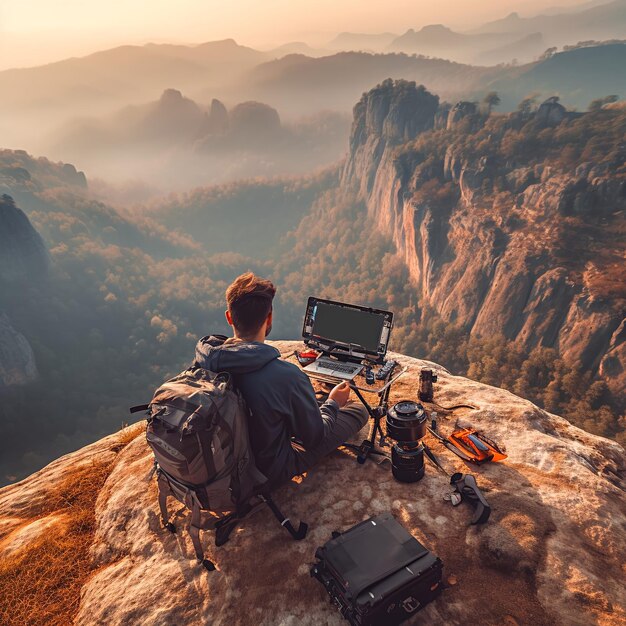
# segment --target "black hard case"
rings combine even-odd
[[[442,589],[442,562],[406,531],[390,513],[384,513],[359,524],[332,539],[316,551],[317,563],[311,568],[311,575],[323,584],[332,601],[350,624],[361,626],[388,626],[405,621],[438,596]]]

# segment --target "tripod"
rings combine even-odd
[[[352,444],[343,444],[357,453],[357,463],[364,464],[370,454],[377,455],[384,455],[384,453],[376,451],[375,446],[376,440],[376,436],[379,435],[379,445],[384,447],[386,438],[381,426],[381,419],[386,414],[388,406],[388,399],[391,386],[388,386],[382,394],[378,394],[379,401],[377,406],[373,407],[367,402],[358,388],[352,387],[355,393],[368,412],[373,421],[370,430],[369,437],[362,442],[360,446],[355,446]]]
[[[387,412],[390,392],[393,383],[409,369],[405,365],[398,374],[393,375],[393,369],[387,374],[387,381],[382,387],[375,389],[358,386],[352,381],[348,382],[350,387],[366,409],[373,422],[369,437],[358,446],[344,442],[343,446],[357,453],[357,462],[363,465],[370,455],[389,456],[384,452],[375,450],[376,436],[379,435],[379,445],[384,447],[386,437],[381,426],[381,421]],[[328,385],[337,384],[337,379],[323,374],[306,372],[310,379],[317,380]],[[371,406],[363,396],[363,392],[377,394],[378,402],[376,406]],[[317,400],[320,405],[322,400]],[[294,354],[290,353],[287,358]]]
[[[379,444],[381,447],[386,445],[386,436],[383,431],[381,425],[382,418],[386,415],[388,408],[389,397],[392,385],[399,377],[407,371],[407,367],[404,367],[399,373],[393,376],[391,371],[388,380],[379,390],[372,390],[350,383],[350,387],[364,406],[368,412],[373,421],[370,431],[369,437],[362,442],[360,446],[356,446],[352,444],[344,444],[345,447],[357,452],[357,463],[364,464],[369,455],[388,456],[386,453],[375,450],[376,436],[379,435]],[[375,391],[378,397],[378,404],[373,407],[367,402],[362,393],[364,391],[368,392]]]

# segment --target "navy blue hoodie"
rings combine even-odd
[[[217,335],[203,337],[197,344],[194,364],[214,372],[227,372],[231,374],[237,387],[241,392],[251,413],[249,424],[251,444],[258,469],[265,474],[273,484],[292,478],[295,454],[291,444],[292,437],[302,442],[305,448],[310,449],[320,442],[328,431],[337,414],[338,404],[330,399],[319,409],[310,380],[296,365],[279,359],[280,353],[276,348],[261,342],[249,342]]]

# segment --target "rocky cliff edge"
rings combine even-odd
[[[416,398],[419,369],[428,365],[440,375],[434,394],[439,406],[425,405],[439,413],[441,432],[450,432],[455,424],[480,428],[507,448],[506,462],[470,468],[427,435],[426,439],[447,470],[474,474],[494,510],[489,522],[481,526],[469,526],[471,510],[466,503],[454,508],[442,498],[449,491],[447,478],[429,463],[423,481],[413,485],[395,483],[387,463],[358,465],[351,453],[341,450],[330,455],[300,481],[291,483],[275,493],[277,502],[291,517],[311,524],[305,541],[292,542],[266,509],[246,521],[223,548],[213,546],[211,533],[203,534],[207,553],[219,569],[210,573],[197,565],[187,533],[170,534],[160,527],[154,482],[148,479],[153,459],[138,424],[59,459],[22,482],[0,489],[0,623],[143,625],[154,624],[344,624],[317,582],[308,576],[315,549],[329,538],[332,531],[345,529],[372,515],[390,509],[411,532],[443,560],[448,589],[414,618],[413,623],[446,624],[618,625],[626,622],[626,594],[623,583],[626,572],[626,451],[614,442],[592,435],[506,391],[455,376],[435,364],[393,354],[409,370],[395,385],[392,400]],[[179,506],[175,521],[180,530],[188,521],[188,514]],[[295,342],[274,342],[285,355],[300,345]],[[456,404],[476,407],[443,410]]]

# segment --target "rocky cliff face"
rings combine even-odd
[[[26,216],[15,204],[10,196],[3,194],[0,198],[0,288],[1,292],[0,297],[0,392],[5,388],[34,381],[37,377],[37,370],[32,349],[26,338],[14,329],[8,315],[2,312],[2,306],[7,304],[17,291],[42,279],[46,274],[49,262],[48,254],[43,241]]]
[[[21,282],[41,278],[47,270],[49,260],[47,251],[41,237],[33,227],[24,212],[16,206],[12,198],[5,194],[0,197],[0,284],[5,285],[13,284],[15,286]]]
[[[171,504],[179,531],[174,536],[160,527],[155,484],[147,480],[153,459],[138,425],[60,459],[20,483],[0,489],[0,621],[4,624],[92,624],[121,625],[150,624],[338,624],[343,622],[318,583],[308,576],[315,549],[329,538],[332,531],[345,529],[376,513],[390,509],[409,530],[443,560],[448,587],[439,599],[408,622],[451,626],[471,623],[521,625],[616,625],[625,623],[626,594],[623,584],[626,537],[626,451],[613,441],[591,435],[505,391],[455,376],[434,364],[394,354],[410,370],[395,385],[392,401],[416,397],[419,367],[435,367],[439,376],[434,398],[442,406],[469,405],[451,410],[428,404],[427,409],[439,411],[441,432],[449,432],[455,424],[481,428],[507,448],[506,462],[470,468],[427,435],[426,440],[448,472],[474,473],[493,510],[490,520],[483,526],[469,526],[471,511],[465,503],[455,508],[442,498],[449,491],[448,478],[428,464],[423,481],[413,485],[394,482],[388,465],[369,461],[361,467],[350,452],[337,450],[301,479],[277,491],[275,500],[289,514],[310,523],[309,535],[303,542],[291,542],[266,510],[247,520],[224,547],[213,547],[211,532],[202,535],[207,554],[218,566],[211,574],[196,564],[189,538],[181,529],[190,521],[187,512]],[[292,352],[297,342],[274,343],[285,354]]]
[[[24,385],[37,379],[38,373],[33,350],[25,337],[13,328],[7,315],[0,312],[0,393],[8,387]]]
[[[447,321],[460,323],[475,335],[488,336],[499,332],[529,348],[539,345],[556,348],[569,363],[577,363],[605,379],[617,398],[626,398],[626,356],[624,324],[626,305],[624,271],[626,220],[626,160],[623,146],[616,148],[612,162],[584,160],[606,155],[599,146],[595,157],[583,149],[574,169],[554,167],[531,142],[542,137],[568,117],[561,105],[551,98],[534,114],[528,112],[486,119],[470,102],[437,111],[429,94],[409,83],[389,81],[365,95],[355,108],[350,150],[341,184],[357,192],[380,230],[389,235],[404,259],[423,302],[431,304]],[[510,156],[512,140],[531,155],[525,159]],[[584,120],[570,132],[584,134]]]

